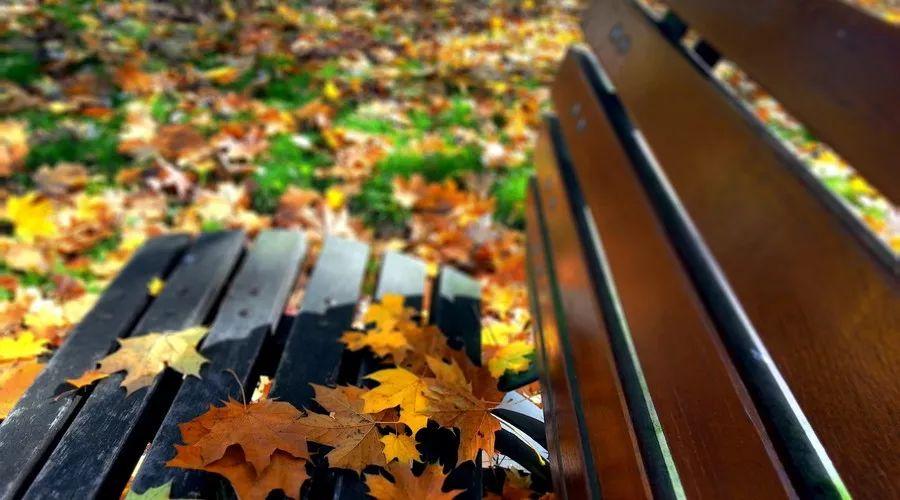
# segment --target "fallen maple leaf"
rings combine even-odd
[[[14,338],[6,337],[0,338],[0,361],[10,361],[20,359],[28,359],[33,358],[48,351],[46,350],[47,339],[37,339],[33,333],[26,331]]]
[[[20,168],[29,152],[28,141],[27,122],[15,120],[7,120],[5,121],[0,121],[0,178],[8,177]]]
[[[384,445],[380,439],[375,412],[366,411],[361,397],[367,390],[351,386],[332,388],[313,384],[316,396],[315,400],[331,413],[327,415],[311,412],[301,420],[310,441],[334,447],[326,456],[331,467],[350,469],[360,473],[369,465],[385,465]]]
[[[66,379],[66,382],[78,389],[92,384],[98,380],[108,377],[109,375],[96,370],[90,370],[76,378],[70,379]]]
[[[47,199],[40,197],[38,193],[32,192],[22,196],[13,196],[6,200],[5,217],[12,222],[15,227],[15,235],[22,241],[29,244],[34,242],[37,238],[53,236],[57,233],[57,227],[52,218],[53,214],[53,204]]]
[[[400,406],[400,422],[405,424],[412,430],[413,434],[427,425],[427,415],[422,413],[426,403],[423,397],[423,393],[426,387],[426,382],[415,374],[403,368],[392,368],[377,371],[366,377],[381,384],[363,394],[362,398],[365,403],[363,408],[365,412],[372,413]]]
[[[200,368],[207,360],[196,351],[196,346],[207,331],[207,327],[193,327],[175,332],[150,333],[145,335],[118,340],[121,349],[103,358],[100,362],[99,372],[110,374],[125,370],[127,373],[121,384],[128,394],[151,383],[158,374],[164,370],[167,366],[185,375],[193,375],[199,377]]]
[[[534,345],[528,342],[522,341],[516,341],[499,348],[494,348],[493,352],[489,354],[488,367],[492,376],[499,377],[508,371],[514,373],[518,373],[527,370],[530,366],[532,361],[528,356],[534,354]]]
[[[0,420],[5,419],[18,401],[42,370],[44,365],[33,360],[27,360],[18,362],[0,364]]]
[[[383,436],[380,441],[384,444],[384,454],[387,462],[389,463],[395,460],[402,464],[412,466],[412,462],[420,459],[420,454],[416,447],[416,442],[414,436],[408,436],[404,434],[395,434],[391,433]]]
[[[82,164],[68,163],[61,163],[51,168],[51,167],[44,165],[33,176],[35,182],[42,192],[50,196],[60,196],[72,191],[76,191],[85,187],[89,179],[87,170]]]
[[[304,427],[299,423],[300,411],[288,403],[265,399],[246,405],[232,399],[222,407],[211,406],[209,410],[195,419],[179,426],[186,443],[197,452],[202,465],[207,465],[222,458],[230,446],[237,445],[242,449],[247,461],[257,473],[261,473],[269,464],[270,458],[277,449],[299,458],[308,458]]]
[[[367,474],[364,479],[371,495],[377,500],[449,500],[453,498],[464,490],[443,491],[443,484],[446,478],[439,466],[433,465],[428,465],[419,476],[415,476],[409,468],[400,464],[392,464],[386,468],[394,478],[394,482],[389,481],[381,475]]]
[[[295,457],[285,451],[277,450],[271,455],[268,466],[260,473],[256,473],[252,465],[245,460],[242,450],[239,446],[230,446],[223,457],[209,464],[203,464],[195,448],[180,449],[178,455],[167,463],[166,466],[198,470],[219,474],[228,480],[240,500],[265,500],[273,490],[281,490],[287,498],[298,498],[301,485],[308,477],[305,459]]]
[[[458,464],[468,460],[475,460],[479,450],[484,450],[488,456],[494,455],[495,432],[501,429],[499,421],[491,412],[502,400],[503,393],[497,390],[495,380],[481,367],[469,365],[465,383],[460,383],[456,370],[436,366],[432,368],[438,379],[427,379],[427,387],[422,396],[425,402],[418,411],[445,427],[458,429],[460,438],[460,446],[457,460]],[[440,360],[430,359],[429,365],[447,364]]]

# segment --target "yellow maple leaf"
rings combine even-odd
[[[14,338],[6,337],[0,338],[0,361],[9,361],[21,359],[30,359],[46,352],[47,339],[37,339],[32,332],[27,331]]]
[[[411,466],[412,462],[420,459],[420,454],[416,447],[416,442],[413,436],[408,436],[404,434],[387,434],[382,437],[381,441],[384,445],[384,453],[387,463],[397,459],[400,463]]]
[[[421,413],[421,409],[425,406],[426,402],[423,398],[423,392],[426,386],[423,380],[411,372],[402,368],[392,368],[377,371],[366,377],[381,384],[363,394],[362,398],[364,402],[363,411],[367,413],[373,413],[400,405],[400,422],[405,424],[412,430],[413,434],[427,425],[427,416]]]
[[[0,420],[6,418],[15,405],[42,370],[44,365],[33,360],[0,364]]]
[[[199,376],[201,366],[208,360],[197,352],[196,346],[208,331],[207,327],[192,327],[179,331],[171,332],[153,333],[131,338],[119,339],[120,349],[100,360],[99,371],[108,375],[125,370],[127,374],[120,384],[126,389],[127,394],[150,384],[158,374],[168,367],[185,375]]]
[[[345,343],[349,349],[354,351],[363,349],[367,347],[379,357],[385,357],[393,354],[395,362],[402,360],[403,355],[410,347],[403,333],[397,330],[385,330],[376,328],[367,332],[360,332],[348,331],[341,338],[341,342]]]
[[[149,295],[154,296],[158,296],[164,288],[164,281],[158,277],[154,277],[147,283],[147,288]]]
[[[50,200],[43,198],[35,191],[22,196],[12,196],[7,201],[5,211],[5,217],[12,222],[15,228],[15,234],[20,240],[30,244],[38,238],[52,236],[57,234],[57,228],[52,218],[53,214],[53,207]]]
[[[500,377],[507,371],[515,373],[521,372],[527,370],[531,364],[531,360],[527,356],[534,354],[534,346],[528,342],[522,341],[515,341],[498,349],[494,355],[488,360],[488,367],[492,376],[496,377]]]
[[[502,346],[507,345],[512,342],[515,338],[523,333],[523,327],[515,322],[504,322],[493,321],[485,323],[482,327],[481,336],[483,346]]]

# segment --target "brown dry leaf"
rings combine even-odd
[[[87,170],[83,165],[74,163],[61,163],[53,167],[43,166],[34,174],[33,178],[39,189],[44,193],[50,196],[61,196],[67,193],[79,190],[85,187],[89,179]]]
[[[0,121],[0,178],[8,177],[18,170],[22,165],[29,151],[28,142],[28,138],[27,123],[23,121],[11,120]]]
[[[186,444],[196,451],[201,464],[208,465],[222,458],[230,446],[237,445],[242,449],[247,461],[257,473],[261,473],[269,466],[270,458],[277,449],[299,458],[309,458],[304,432],[305,428],[300,422],[301,413],[289,403],[264,399],[247,405],[231,399],[222,407],[211,406],[207,412],[189,422],[179,425]]]
[[[34,360],[27,360],[17,362],[0,364],[0,420],[5,419],[18,401],[42,370],[44,365]]]
[[[178,124],[171,124],[159,127],[153,143],[160,155],[165,158],[176,162],[190,160],[195,160],[204,156],[210,152],[207,142],[203,135],[191,126]]]
[[[415,476],[407,466],[400,464],[392,464],[386,468],[394,478],[394,483],[379,475],[369,474],[365,475],[365,481],[371,495],[377,500],[448,500],[452,499],[464,490],[443,491],[442,487],[446,477],[439,466],[433,465],[427,466],[420,476]]]
[[[314,384],[317,402],[331,413],[326,415],[311,412],[300,421],[306,428],[308,439],[314,442],[334,447],[326,456],[331,467],[350,469],[360,473],[369,465],[385,466],[384,445],[380,440],[380,434],[377,428],[377,415],[370,414],[364,410],[364,401],[360,398],[367,390],[358,387],[346,386],[331,388]]]
[[[169,467],[177,467],[205,471],[221,475],[227,479],[240,500],[265,500],[273,490],[281,490],[287,498],[299,498],[299,492],[303,482],[308,478],[305,459],[295,457],[288,453],[280,450],[274,451],[269,460],[269,465],[258,475],[251,464],[245,460],[242,450],[239,446],[230,446],[222,458],[209,464],[203,464],[195,448],[175,445],[179,452],[174,458],[165,464]]]
[[[5,264],[12,269],[27,272],[34,272],[40,274],[45,274],[50,270],[51,264],[45,252],[35,246],[25,244],[15,243],[7,247],[2,258]]]
[[[438,378],[434,379],[427,379],[427,388],[423,393],[424,404],[420,411],[444,427],[459,429],[460,444],[457,463],[476,459],[479,450],[484,450],[488,456],[494,455],[495,432],[501,429],[500,423],[491,412],[502,400],[504,394],[496,389],[496,381],[484,368],[462,363],[465,368],[452,367],[465,356],[457,355],[455,360],[449,364],[433,358],[429,359],[429,365]],[[465,382],[460,382],[459,373],[465,373]]]
[[[119,339],[120,349],[102,359],[99,364],[99,371],[108,374],[124,371],[128,372],[120,384],[126,389],[127,394],[150,384],[160,372],[169,367],[185,375],[193,375],[199,377],[200,368],[207,360],[197,352],[196,347],[207,331],[207,327],[194,327],[175,332],[151,333],[131,338]]]

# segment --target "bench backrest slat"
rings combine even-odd
[[[819,137],[836,148],[874,185],[895,202],[900,201],[900,185],[896,160],[900,155],[900,143],[897,139],[900,120],[900,29],[865,12],[843,0],[786,0],[767,2],[747,0],[669,0],[670,7],[690,25],[695,28],[729,59],[733,60],[777,98]]]
[[[570,216],[596,226],[600,241],[582,240],[586,258],[599,260],[602,252],[618,306],[617,314],[632,345],[645,387],[679,477],[679,486],[687,496],[776,498],[790,496],[792,490],[748,396],[691,281],[654,210],[640,180],[605,113],[599,97],[607,91],[600,80],[587,72],[584,49],[575,49],[564,61],[553,90],[554,107],[558,110],[562,143],[556,146],[568,148],[571,164],[538,165],[539,177],[568,179],[567,194],[578,209]]]
[[[841,477],[852,494],[871,496],[898,488],[889,478],[900,477],[900,464],[888,450],[900,448],[899,413],[888,411],[885,402],[900,402],[900,317],[896,260],[892,265],[870,254],[795,172],[792,160],[780,154],[731,101],[665,40],[635,4],[621,0],[597,1],[586,14],[586,36],[640,132],[632,140],[647,158],[637,165],[710,311],[800,494],[841,493]]]
[[[36,469],[64,429],[84,396],[80,392],[56,398],[66,387],[64,380],[77,377],[91,368],[113,347],[115,338],[126,336],[145,309],[152,297],[141,292],[154,277],[164,278],[189,242],[189,237],[182,235],[153,239],[142,247],[98,300],[94,307],[75,328],[10,414],[0,425],[0,463],[16,465],[0,467],[0,498],[6,499],[14,497],[30,477],[37,473]]]
[[[197,471],[166,467],[165,463],[175,457],[175,444],[181,443],[181,434],[178,424],[192,420],[207,411],[211,405],[219,406],[230,398],[240,401],[251,396],[252,391],[251,378],[252,370],[267,338],[271,335],[280,318],[306,251],[306,240],[298,231],[264,231],[258,236],[230,286],[207,336],[202,345],[201,354],[210,361],[201,369],[201,378],[191,377],[186,378],[144,457],[140,468],[132,483],[131,490],[140,493],[171,481],[173,498],[209,498],[211,494],[212,475]]]
[[[536,206],[537,225],[544,243],[543,262],[531,261],[540,271],[534,276],[540,307],[540,330],[547,353],[545,367],[555,407],[552,416],[561,419],[556,425],[561,448],[557,474],[566,484],[567,494],[595,497],[650,498],[649,484],[626,399],[625,389],[618,376],[615,351],[608,328],[608,318],[591,281],[591,272],[584,258],[573,218],[560,216],[572,211],[564,193],[546,191],[554,187],[552,179],[538,178],[536,183],[547,183],[532,192],[532,204]],[[548,130],[540,136],[535,152],[535,164],[555,164],[558,160]],[[545,420],[552,421],[548,413]]]
[[[123,375],[115,374],[98,382],[94,389],[25,495],[26,498],[40,498],[50,492],[66,492],[67,498],[92,498],[99,495],[116,495],[121,492],[138,458],[143,451],[143,444],[150,439],[180,381],[170,373],[159,377],[149,386],[126,396],[120,385]],[[202,235],[184,256],[163,290],[136,327],[132,335],[180,329],[201,324],[213,310],[242,251],[244,234],[237,232]]]

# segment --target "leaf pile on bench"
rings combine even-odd
[[[416,432],[426,428],[430,419],[444,428],[454,429],[459,443],[453,467],[479,458],[479,450],[492,457],[495,453],[495,433],[501,429],[500,421],[492,413],[504,396],[497,388],[498,381],[488,368],[474,365],[462,351],[451,349],[438,326],[422,324],[414,309],[404,307],[404,296],[386,293],[380,301],[369,306],[362,318],[368,326],[363,332],[347,331],[341,339],[352,350],[368,350],[395,366],[376,371],[365,378],[379,383],[374,387],[312,385],[315,392],[314,407],[299,409],[289,403],[265,398],[247,403],[230,399],[191,420],[179,424],[183,445],[175,445],[177,455],[166,466],[205,471],[226,477],[240,498],[265,498],[271,491],[296,492],[309,476],[305,466],[313,453],[320,452],[329,467],[352,470],[359,474],[377,467],[388,468],[395,482],[389,482],[378,472],[365,475],[369,492],[377,498],[389,498],[393,488],[428,491],[451,499],[454,495],[440,490],[447,475],[437,466],[427,465],[420,476],[411,475],[411,467],[423,458],[417,449]],[[119,371],[128,372],[121,384],[129,394],[150,384],[167,367],[186,375],[200,376],[200,366],[207,361],[195,349],[208,330],[201,326],[175,332],[153,333],[119,341],[120,349],[99,361],[99,368],[67,381],[78,389]]]

